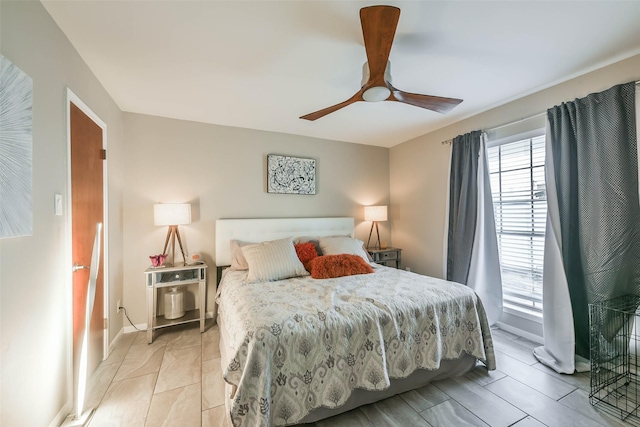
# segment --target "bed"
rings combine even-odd
[[[222,371],[226,383],[225,398],[226,411],[234,426],[272,426],[314,422],[399,393],[420,387],[434,380],[464,374],[481,360],[489,371],[496,368],[489,326],[481,302],[470,288],[459,284],[382,266],[373,266],[373,273],[317,280],[303,274],[281,280],[267,281],[260,275],[255,258],[250,258],[250,270],[228,270],[238,249],[232,247],[232,240],[279,245],[309,240],[313,242],[353,241],[354,218],[297,218],[293,219],[240,219],[216,221],[216,262],[220,280],[217,295]],[[252,250],[262,245],[249,245]]]

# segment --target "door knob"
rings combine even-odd
[[[77,263],[74,263],[72,267],[72,271],[75,272],[82,269],[87,269],[90,267],[82,265],[81,265],[76,262]]]

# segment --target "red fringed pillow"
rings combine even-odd
[[[357,255],[347,254],[341,254],[339,255],[328,255],[316,257],[310,262],[311,272],[311,276],[316,279],[322,279],[333,278],[351,275],[374,273],[372,267],[365,262],[363,258]]]
[[[298,257],[304,266],[307,271],[310,271],[310,267],[309,262],[316,258],[318,255],[317,251],[313,242],[306,242],[304,243],[300,243],[294,245]]]

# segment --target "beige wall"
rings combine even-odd
[[[70,286],[68,282],[70,262],[67,256],[67,212],[62,216],[54,216],[53,205],[54,193],[60,193],[68,201],[67,178],[66,88],[70,87],[108,125],[109,173],[109,246],[111,298],[122,296],[122,181],[123,171],[122,114],[39,2],[33,1],[4,1],[0,3],[1,53],[30,76],[33,81],[33,202],[34,219],[32,236],[0,240],[0,381],[1,385],[0,426],[47,426],[58,416],[70,410],[70,388],[67,383],[70,339]],[[122,318],[113,314],[111,328],[112,338],[122,327]]]
[[[389,174],[388,149],[284,134],[212,125],[127,113],[125,117],[125,155],[124,236],[125,258],[123,303],[126,307],[134,324],[146,324],[144,276],[143,272],[150,265],[148,256],[161,252],[167,228],[153,226],[153,204],[164,202],[192,202],[193,223],[179,228],[189,250],[201,252],[210,267],[215,266],[215,220],[221,218],[351,216],[356,218],[356,237],[367,240],[370,223],[363,223],[363,205],[389,203]],[[307,196],[266,193],[266,156],[271,153],[317,159],[317,194]],[[208,311],[212,311],[215,280],[213,267],[210,271]],[[386,223],[381,229],[381,239],[391,241]]]
[[[420,273],[443,278],[443,252],[447,201],[450,146],[440,143],[459,135],[476,129],[488,129],[520,120],[545,111],[554,105],[606,89],[616,84],[640,79],[640,59],[639,55],[506,104],[434,132],[414,139],[391,148],[390,157],[391,219],[394,246],[403,248],[403,260],[405,265]]]

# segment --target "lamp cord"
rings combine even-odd
[[[124,310],[124,313],[126,317],[130,323],[132,327],[138,331],[142,331],[142,330],[137,328],[132,322],[128,315],[127,310],[125,307],[121,306],[117,308]]]

